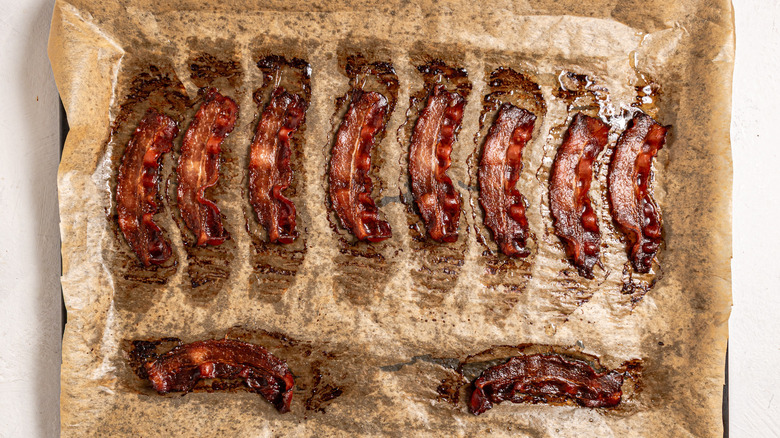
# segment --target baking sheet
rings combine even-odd
[[[60,171],[60,197],[63,237],[63,285],[69,316],[63,348],[63,434],[164,434],[188,431],[250,434],[409,434],[411,430],[464,435],[489,429],[495,434],[573,436],[585,431],[605,436],[673,434],[721,435],[720,408],[727,319],[730,306],[730,152],[728,136],[733,39],[730,4],[703,2],[635,7],[607,2],[583,9],[575,4],[495,4],[478,14],[458,3],[368,6],[357,3],[301,6],[294,3],[254,6],[227,4],[218,9],[186,2],[173,6],[57,2],[49,52],[71,126]],[[328,222],[324,177],[334,124],[334,99],[347,94],[350,85],[338,66],[339,54],[350,50],[393,61],[401,84],[398,105],[374,160],[383,164],[376,176],[390,199],[404,168],[404,143],[395,134],[405,123],[409,97],[422,87],[415,66],[428,52],[467,69],[473,87],[450,172],[466,202],[472,199],[473,171],[468,164],[478,145],[480,99],[488,88],[485,78],[497,67],[508,66],[527,73],[540,83],[548,108],[529,148],[521,185],[531,205],[531,223],[540,247],[529,266],[513,266],[510,272],[529,273],[529,281],[496,280],[485,273],[484,249],[477,239],[481,218],[472,203],[464,202],[463,265],[447,290],[427,288],[413,273],[430,264],[429,253],[415,250],[404,225],[410,220],[404,204],[389,199],[382,207],[394,228],[394,239],[378,248],[385,265],[367,267],[378,288],[350,286],[355,273],[338,264],[341,239]],[[190,78],[193,53],[209,52],[239,63],[240,80],[219,85],[242,104],[240,123],[226,144],[236,162],[225,166],[223,202],[235,244],[229,279],[206,294],[192,289],[182,265],[163,287],[142,289],[123,286],[115,260],[123,248],[111,225],[112,183],[123,143],[111,136],[132,79],[152,62],[182,83],[193,100],[199,86]],[[605,86],[614,109],[632,103],[641,72],[662,86],[657,118],[673,127],[672,137],[656,162],[656,195],[664,215],[666,246],[659,256],[663,271],[654,287],[642,298],[622,293],[623,277],[609,268],[594,282],[559,277],[568,270],[561,249],[549,235],[550,219],[544,210],[546,186],[542,175],[557,146],[553,128],[565,125],[570,112],[552,96],[561,71],[587,74]],[[243,232],[242,166],[258,113],[250,97],[261,81],[253,57],[285,48],[311,61],[313,98],[303,148],[305,176],[302,186],[308,250],[290,289],[271,298],[252,292],[252,239]],[[178,336],[188,341],[227,334],[242,337],[288,353],[309,348],[321,351],[329,379],[345,391],[320,412],[305,410],[306,388],[297,392],[292,414],[280,416],[253,394],[194,394],[162,399],[143,387],[128,368],[123,343],[129,339]],[[573,407],[502,404],[479,418],[436,397],[439,381],[451,372],[446,364],[497,345],[554,344],[597,355],[610,368],[632,359],[643,360],[642,390],[616,411],[593,411]],[[621,266],[625,259],[622,243],[607,232],[606,268]],[[286,357],[296,375],[312,371],[312,361]],[[166,223],[170,236],[179,233],[173,218]],[[187,258],[180,239],[176,251],[180,261]],[[117,137],[133,128],[130,122],[121,125]],[[608,228],[608,217],[602,213],[601,228]]]

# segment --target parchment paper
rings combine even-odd
[[[731,218],[730,94],[734,47],[733,12],[727,0],[641,1],[530,0],[515,2],[419,1],[147,1],[57,0],[48,51],[70,127],[59,172],[63,267],[62,283],[68,315],[63,344],[61,411],[63,436],[475,436],[722,436],[721,407],[730,298]],[[660,86],[648,107],[659,121],[674,127],[655,164],[655,196],[663,213],[665,240],[654,274],[638,279],[625,279],[626,247],[611,223],[604,198],[608,153],[601,155],[591,193],[603,233],[602,262],[594,280],[583,280],[572,270],[552,229],[547,193],[548,168],[573,111],[555,94],[563,71],[586,75],[596,83],[600,114],[613,124],[612,148],[640,87]],[[216,252],[193,253],[180,231],[174,197],[165,201],[157,219],[174,245],[176,265],[149,273],[165,277],[161,284],[142,282],[114,221],[114,190],[119,159],[145,105],[164,89],[171,91],[166,109],[185,130],[196,107],[198,88],[214,84],[242,106],[236,128],[223,145],[225,162],[216,192],[232,242]],[[302,233],[290,276],[258,273],[256,260],[281,249],[258,246],[246,195],[246,161],[259,111],[252,94],[264,84],[257,57],[272,54],[303,58],[311,64],[311,100],[304,132],[297,136],[299,165],[294,195]],[[462,400],[455,405],[437,391],[466,357],[499,345],[543,344],[597,356],[608,369],[638,359],[642,370],[638,385],[617,409],[504,403],[476,418]],[[372,247],[354,244],[328,213],[326,174],[330,148],[340,117],[337,99],[348,95],[351,86],[339,60],[350,52],[394,65],[401,87],[382,142],[374,149],[376,195],[394,232],[392,239]],[[518,186],[528,199],[533,253],[527,262],[508,262],[494,253],[476,199],[476,165],[486,126],[479,126],[491,72],[500,67],[514,68],[539,84],[546,105],[524,155],[524,170]],[[406,169],[411,98],[425,90],[417,65],[434,57],[467,70],[472,86],[449,172],[464,200],[460,242],[441,249],[414,241],[409,225],[417,219],[402,201],[409,192]],[[159,396],[131,371],[127,356],[129,340],[177,337],[187,342],[226,335],[261,343],[288,362],[298,382],[291,412],[282,416],[257,395],[242,391]],[[192,287],[198,260],[221,264],[205,286]],[[163,194],[172,192],[176,151],[163,161]],[[199,62],[221,67],[206,75],[192,75]],[[145,96],[133,81],[145,73]],[[334,388],[341,394],[330,401],[321,394]]]

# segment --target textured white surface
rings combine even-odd
[[[777,132],[780,90],[780,1],[735,0],[737,47],[732,113],[732,145],[734,168],[733,218],[733,310],[730,321],[729,379],[730,393],[730,437],[780,437],[780,264],[778,250],[780,243],[780,227],[777,219],[780,214],[780,170],[780,139]]]
[[[58,435],[60,339],[59,237],[56,194],[56,171],[59,155],[57,96],[45,50],[53,1],[49,0],[0,0],[0,139],[0,310],[0,437],[49,437]],[[780,197],[775,193],[780,185],[780,142],[776,133],[780,91],[780,0],[735,0],[737,35],[737,60],[734,85],[732,133],[734,165],[734,248],[733,273],[734,307],[730,323],[730,437],[780,437],[780,303],[780,264],[776,248],[780,243],[780,227],[776,224],[780,209]]]
[[[0,273],[0,418],[0,437],[55,437],[59,430],[59,376],[61,331],[60,258],[56,181],[59,152],[58,98],[46,52],[46,47],[53,3],[49,0],[0,0],[0,140]]]

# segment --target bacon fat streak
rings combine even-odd
[[[451,154],[456,134],[462,120],[465,99],[456,93],[446,91],[443,85],[436,85],[429,96],[427,104],[418,119],[411,140],[409,167],[413,195],[427,229],[428,235],[434,240],[440,242],[455,242],[458,238],[458,227],[460,215],[460,196],[446,172],[451,164]]]
[[[263,112],[251,146],[249,168],[249,191],[250,201],[260,224],[266,229],[270,243],[292,243],[297,236],[296,225],[296,207],[282,192],[289,187],[292,179],[290,139],[305,118],[306,102],[299,95],[290,93],[279,87],[274,90],[270,101]]]
[[[479,167],[479,201],[485,213],[485,223],[491,230],[500,250],[509,257],[525,257],[530,254],[525,245],[529,232],[529,227],[525,210],[525,199],[516,187],[522,167],[522,153],[533,132],[536,116],[526,110],[507,103],[502,105],[486,139]]]
[[[116,193],[118,220],[119,226],[127,242],[145,266],[164,263],[172,254],[170,243],[163,237],[161,228],[152,220],[158,208],[155,200],[158,190],[159,171],[162,155],[172,150],[172,142],[178,132],[175,120],[150,108],[139,124],[125,150],[119,170]]]
[[[599,119],[579,113],[574,117],[561,145],[558,150],[552,167],[550,186],[550,206],[554,221],[555,232],[564,242],[567,254],[572,260],[581,275],[587,278],[593,278],[592,270],[599,257],[600,233],[597,217],[593,209],[588,195],[593,175],[593,163],[608,141],[609,126]]]
[[[205,190],[216,185],[219,177],[221,144],[227,135],[232,131],[238,115],[238,105],[231,99],[223,96],[213,88],[206,92],[205,99],[185,134],[177,169],[178,179],[178,203],[184,223],[195,235],[197,246],[222,244],[228,237],[224,229],[219,208],[214,202],[205,198]]]
[[[388,107],[387,99],[380,93],[355,90],[350,105],[338,130],[332,152],[329,175],[329,194],[333,207],[343,226],[352,232],[357,239],[374,242],[381,241],[391,237],[391,230],[388,223],[378,218],[378,210],[371,196],[372,182],[368,174],[371,167],[371,150],[376,135],[384,129],[386,112]]]
[[[630,258],[637,272],[644,273],[649,271],[654,257],[662,241],[660,212],[650,192],[649,186],[652,161],[656,154],[664,146],[668,126],[662,126],[645,113],[638,112],[630,122],[627,128],[618,140],[610,165],[608,180],[608,191],[612,216],[616,223],[625,233],[629,241]]]
[[[622,394],[623,374],[615,370],[598,373],[586,362],[549,354],[535,354],[533,355],[513,357],[504,364],[488,368],[474,383],[474,389],[469,402],[470,411],[475,415],[479,415],[492,408],[494,403],[509,401],[516,403],[527,402],[549,402],[570,399],[582,406],[593,408],[617,406],[621,402]]]
[[[276,357],[261,346],[234,340],[222,339],[195,342],[178,346],[144,365],[150,381],[154,389],[162,394],[170,392],[190,392],[200,379],[243,379],[248,388],[254,392],[258,393],[275,406],[281,414],[289,411],[293,393],[294,378],[285,362]]]

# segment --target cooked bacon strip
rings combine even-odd
[[[434,240],[440,242],[455,242],[458,238],[458,227],[460,215],[460,197],[446,171],[451,165],[451,154],[456,133],[462,120],[465,100],[460,94],[446,91],[443,85],[436,85],[429,96],[427,104],[418,118],[411,140],[409,163],[409,169],[413,194],[427,229],[428,235]]]
[[[516,403],[527,401],[538,402],[548,402],[567,397],[582,406],[593,408],[617,406],[621,401],[622,395],[623,374],[615,370],[599,373],[584,361],[569,359],[549,354],[535,354],[526,356],[513,357],[504,364],[492,367],[484,371],[474,383],[474,388],[469,405],[472,414],[478,415],[492,408],[494,403],[500,403],[507,400]]]
[[[290,163],[290,139],[305,118],[306,102],[299,95],[289,93],[282,87],[276,87],[270,101],[263,112],[251,146],[249,169],[249,192],[250,200],[259,221],[267,231],[270,242],[287,244],[293,242],[297,236],[296,225],[296,210],[294,204],[281,193],[290,186],[292,175]]]
[[[200,246],[221,244],[228,238],[223,227],[219,208],[214,202],[205,198],[206,189],[215,186],[219,177],[221,143],[233,129],[238,113],[238,105],[231,99],[223,96],[213,88],[206,93],[205,99],[185,134],[177,169],[178,179],[178,203],[184,223],[196,235],[196,245]]]
[[[638,112],[630,122],[627,128],[618,141],[610,165],[608,180],[608,191],[612,215],[616,223],[626,233],[630,247],[630,257],[637,272],[644,273],[649,271],[654,257],[661,243],[661,219],[659,210],[648,189],[652,160],[664,144],[669,126],[662,126],[645,113]]]
[[[507,103],[501,107],[496,119],[489,132],[485,142],[479,169],[479,183],[480,187],[479,202],[485,212],[485,225],[490,228],[501,251],[508,256],[517,257],[525,257],[530,254],[525,246],[529,231],[529,227],[525,211],[525,200],[516,187],[522,167],[522,153],[533,132],[536,116],[528,111]]]
[[[158,190],[159,171],[162,155],[172,150],[172,142],[178,132],[175,120],[150,108],[139,124],[125,150],[119,170],[116,195],[119,226],[127,242],[144,265],[161,264],[168,260],[172,253],[169,242],[163,237],[161,228],[152,220],[158,208],[155,200]]]
[[[371,165],[370,153],[376,135],[384,129],[384,119],[388,106],[387,100],[382,94],[375,92],[364,92],[356,88],[353,94],[352,100],[337,133],[336,141],[333,147],[329,175],[329,193],[333,207],[344,227],[348,229],[360,240],[375,242],[381,241],[391,237],[391,230],[388,223],[378,218],[378,210],[374,201],[370,196],[372,189],[372,181],[368,175]]]
[[[578,113],[574,118],[557,153],[551,172],[550,203],[556,233],[565,243],[567,255],[572,259],[580,274],[587,278],[592,278],[592,270],[599,258],[600,231],[597,218],[588,195],[593,173],[592,164],[607,143],[609,126],[599,119]]]
[[[294,386],[294,378],[285,362],[276,357],[261,346],[234,340],[222,339],[195,342],[178,346],[144,365],[153,388],[161,394],[172,392],[190,392],[200,379],[243,379],[251,390],[260,394],[277,408],[280,413],[289,412]]]

